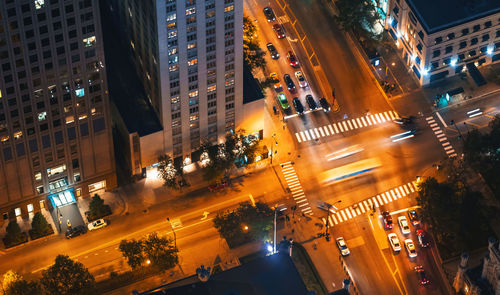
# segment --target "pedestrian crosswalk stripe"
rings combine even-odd
[[[434,118],[431,116],[429,117],[427,117],[426,120],[430,120]]]
[[[360,203],[362,202],[358,203],[358,207],[361,208],[362,213],[365,213],[365,209],[362,203]]]
[[[364,117],[361,117],[361,121],[362,121],[364,127],[367,127],[368,125]]]
[[[325,133],[323,131],[322,127],[320,127],[318,128],[321,135],[321,137],[325,137]]]
[[[368,199],[368,202],[370,206],[370,208],[373,208],[374,205],[371,199]]]
[[[437,138],[445,137],[446,135],[443,133],[436,135]]]
[[[334,131],[331,124],[329,125],[328,126],[328,127],[330,131],[330,132],[333,136],[334,132]]]
[[[315,134],[313,131],[315,130],[311,129],[310,128],[309,132],[312,138],[312,139],[316,139],[316,135]]]
[[[431,126],[429,127],[434,127],[439,125],[437,123],[433,123],[429,125]]]
[[[338,224],[338,222],[335,216],[333,215],[331,215],[332,218],[335,224]]]
[[[380,195],[377,195],[377,199],[380,204],[383,204],[382,199],[381,201]]]
[[[344,128],[344,130],[348,131],[349,130],[347,126],[346,121],[342,121],[342,124]]]
[[[440,129],[439,125],[438,127],[433,127],[432,129],[433,131],[437,130],[441,130]]]
[[[372,197],[373,203],[374,201],[375,207],[377,207],[378,209],[379,205],[375,197]]]
[[[327,136],[330,136],[330,133],[327,127],[328,126],[325,126],[323,127],[325,132]]]
[[[397,198],[397,197],[393,190],[392,189],[389,191],[395,201]]]
[[[350,119],[349,121],[348,119],[347,123],[349,127],[350,130],[354,129],[353,128],[353,126]]]
[[[410,194],[410,192],[407,187],[407,184],[403,185],[404,190],[406,194]]]
[[[331,126],[333,126],[335,130],[335,133],[339,133],[339,130],[336,124],[337,123],[332,123]]]
[[[304,132],[308,141],[312,139],[311,138],[307,130],[304,131]]]
[[[455,152],[454,149],[450,149],[446,151],[447,154],[451,154]]]
[[[388,200],[384,193],[379,194],[381,195],[384,202],[387,203],[391,201],[393,201],[389,199],[390,201],[388,201]]]
[[[284,177],[288,187],[288,189],[294,199],[296,203],[301,209],[304,214],[306,213],[312,215],[313,213],[311,207],[310,207],[297,175],[293,166],[291,162],[280,163],[282,173]],[[308,134],[306,129],[305,134]],[[311,133],[312,135],[312,130]]]
[[[360,128],[364,126],[362,124],[360,118],[356,118],[356,121]]]
[[[372,123],[371,120],[369,116],[366,116],[366,119],[368,123],[370,126],[374,124]]]
[[[398,187],[400,188],[396,188],[400,191],[401,196],[404,196],[402,197],[406,196],[406,194],[403,189],[402,187]]]
[[[295,133],[296,137],[297,137],[297,141],[300,143],[302,141],[299,135],[299,133]]]
[[[303,204],[299,204],[299,207],[303,207],[309,205],[309,203],[307,202]]]
[[[409,185],[410,191],[413,193],[415,191],[412,185]]]
[[[356,210],[351,207],[350,208],[351,212],[353,216],[353,217],[357,216],[357,214]]]
[[[445,151],[451,149],[452,149],[454,148],[450,145],[446,146],[444,148]]]
[[[361,213],[359,206],[358,208],[357,206],[356,211],[357,215],[360,215]],[[363,212],[364,214],[364,211]]]
[[[366,207],[369,209],[371,206],[370,207],[368,203],[365,199],[363,202],[363,203],[365,206]]]
[[[317,138],[321,137],[320,136],[318,132],[318,129],[316,128],[314,128],[314,132]]]
[[[337,219],[338,217],[339,222],[342,222],[344,220],[340,217],[342,216],[338,213],[336,213]]]
[[[433,133],[437,134],[435,135],[443,134],[443,131],[441,130],[439,130]]]
[[[300,183],[296,183],[292,185],[289,184],[289,188],[291,189],[297,187],[297,186],[300,187],[301,186]]]
[[[299,182],[298,177],[296,180],[290,181],[287,183],[290,185],[298,183],[300,183],[300,180]]]
[[[338,126],[340,130],[340,132],[344,132],[344,130],[341,123],[339,121]]]
[[[307,201],[307,199],[302,199],[304,200],[299,200],[297,201],[296,199],[296,203],[308,202]]]
[[[306,214],[308,214],[312,215],[312,211],[311,208],[304,208],[306,209],[302,211]]]
[[[346,215],[343,210],[339,212],[341,213],[341,217],[342,216],[344,220],[348,220],[347,219]]]
[[[302,192],[303,193],[299,194],[298,195],[293,197],[295,201],[296,200],[304,199],[306,198],[304,193]]]

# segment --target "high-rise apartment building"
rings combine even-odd
[[[150,101],[157,113],[163,126],[163,142],[158,142],[163,148],[164,152],[185,160],[191,157],[191,153],[199,148],[202,141],[207,139],[213,142],[221,141],[227,132],[234,131],[243,118],[242,106],[243,102],[243,52],[242,48],[243,0],[107,0],[122,27],[134,53],[134,59]]]
[[[1,0],[0,5],[0,190],[0,209],[4,219],[27,215],[42,208],[54,208],[74,203],[78,196],[84,196],[95,191],[116,186],[115,168],[104,59],[98,0]]]

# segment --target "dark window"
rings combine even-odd
[[[24,143],[20,143],[16,145],[16,152],[18,157],[24,156],[26,152],[25,149]]]
[[[43,131],[48,130],[48,124],[46,123],[40,125],[40,130]]]
[[[433,51],[433,57],[437,57],[440,56],[440,50],[437,50]]]
[[[465,59],[465,55],[463,54],[459,54],[458,56],[458,60],[461,61],[463,61]]]
[[[492,26],[492,22],[491,21],[487,21],[487,23],[486,21],[484,25],[486,29],[487,28],[488,28]]]
[[[49,148],[51,146],[50,137],[49,135],[46,135],[42,136],[42,144],[43,148]]]
[[[30,5],[28,4],[23,4],[21,7],[21,9],[22,13],[26,13],[30,11]]]
[[[478,38],[475,38],[471,39],[471,45],[474,45],[478,43]]]
[[[484,46],[480,48],[480,52],[482,53],[486,53],[487,49],[487,48],[488,47]]]
[[[30,29],[31,30],[27,30],[25,33],[25,35],[27,39],[35,37],[34,36],[34,31]]]
[[[105,129],[105,122],[104,118],[99,118],[93,121],[94,134]]]
[[[80,125],[80,130],[81,136],[88,136],[89,132],[88,123],[84,123]]]
[[[56,131],[54,135],[56,145],[62,144],[64,142],[63,137],[62,131]]]
[[[435,44],[439,44],[442,43],[443,39],[442,41],[442,37],[439,37],[435,38]]]
[[[398,16],[399,12],[399,10],[398,6],[395,6],[393,9],[394,15]]]
[[[76,137],[75,127],[70,127],[67,129],[68,137],[70,140],[74,140]]]
[[[74,11],[73,6],[74,5],[67,5],[65,8],[66,13],[70,13]]]
[[[75,25],[75,18],[71,17],[72,18],[68,18],[67,21],[67,25],[70,26]]]
[[[55,35],[55,40],[56,42],[60,42],[63,41],[63,36],[62,34],[59,34]]]
[[[64,46],[61,46],[56,49],[57,55],[61,55],[65,53],[65,49]]]
[[[420,42],[417,46],[418,51],[421,53],[422,53],[422,51],[423,47],[421,43]]]
[[[8,161],[13,159],[12,152],[11,148],[9,147],[3,149],[4,160],[7,161]]]
[[[72,43],[70,43],[70,50],[77,50],[78,48],[78,43],[76,42]]]
[[[32,55],[29,57],[30,63],[34,63],[38,61],[38,58],[36,54],[34,55]]]
[[[496,33],[496,36],[497,38],[500,37],[500,31],[499,29]]]
[[[476,55],[476,51],[474,50],[473,50],[469,52],[469,54],[471,57]]]
[[[462,34],[463,36],[469,34],[469,29],[467,28],[463,29],[462,30]]]
[[[47,38],[45,38],[41,40],[41,43],[43,47],[47,46],[51,43],[49,43],[49,39]]]
[[[482,36],[482,42],[488,41],[490,38],[489,34],[486,34]]]
[[[431,64],[431,68],[434,69],[438,68],[439,67],[439,63],[436,61],[437,62],[432,62]]]
[[[446,58],[443,60],[443,64],[445,65],[449,65],[450,63],[450,58]]]
[[[480,30],[480,25],[476,25],[473,27],[473,31],[476,32]]]
[[[445,49],[446,54],[451,53],[453,51],[453,47],[451,46],[447,46]]]
[[[51,12],[52,17],[56,17],[60,16],[60,10],[56,8],[57,9],[53,9]]]
[[[38,102],[37,103],[37,109],[43,109],[45,106],[44,102],[42,101]]]
[[[41,26],[41,28],[40,26],[39,31],[41,35],[47,33],[48,31],[48,27],[45,25]]]
[[[465,41],[463,41],[459,43],[459,48],[461,49],[466,47],[467,46],[467,42]]]
[[[31,153],[37,152],[38,151],[38,147],[36,139],[31,139],[29,142],[29,148]]]
[[[447,35],[448,40],[451,40],[455,38],[455,34],[453,33],[451,33]]]
[[[53,29],[54,31],[58,30],[62,28],[62,24],[59,20],[58,22],[54,22],[53,25]],[[56,41],[57,43],[57,40]]]
[[[59,119],[55,120],[53,122],[53,127],[59,127],[61,124],[61,120]]]
[[[420,32],[419,30],[418,35],[423,41],[424,37],[424,33],[421,31]]]

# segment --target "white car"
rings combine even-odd
[[[417,256],[417,254],[415,246],[412,240],[411,239],[407,239],[403,242],[405,242],[405,247],[408,253],[409,257],[413,258]]]
[[[106,225],[107,227],[107,222],[103,219],[98,219],[88,224],[88,230],[90,231],[105,227]]]
[[[346,256],[350,254],[350,251],[347,246],[343,237],[340,237],[336,239],[336,241],[337,245],[342,255],[342,256]]]
[[[390,233],[388,236],[388,238],[393,250],[396,251],[400,251],[401,249],[400,241],[395,233]]]
[[[398,222],[402,233],[405,234],[409,234],[411,232],[407,218],[405,216],[401,216],[399,217],[398,218]]]
[[[304,88],[308,86],[308,84],[305,78],[305,77],[301,71],[296,71],[295,74],[295,76],[298,81],[300,87]]]

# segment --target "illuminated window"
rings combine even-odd
[[[177,54],[178,50],[175,46],[174,48],[172,48],[170,49],[168,54],[170,55],[174,55]]]
[[[28,213],[30,213],[34,211],[34,208],[33,204],[28,204],[27,207]]]
[[[171,103],[173,103],[174,104],[179,102],[179,96],[175,96],[177,97],[172,97],[171,99]]]
[[[167,16],[167,21],[177,20],[176,19],[176,13],[174,13]]]
[[[72,115],[68,116],[67,116],[65,120],[67,125],[68,124],[75,122],[74,121],[74,116]]]
[[[84,89],[82,88],[80,89],[76,89],[75,91],[75,95],[78,97],[83,97],[84,95]]]
[[[178,65],[173,65],[169,66],[169,72],[173,72],[178,70],[179,66],[178,68]]]
[[[170,30],[176,29],[177,28],[176,23],[177,22],[171,22],[173,23],[170,23],[167,25],[167,29]]]
[[[22,131],[18,131],[14,133],[14,138],[17,139],[21,138],[23,134],[23,133]]]
[[[1,142],[7,142],[8,141],[10,137],[8,136],[2,136],[0,139]]]
[[[85,47],[90,47],[94,45],[96,41],[96,37],[94,36],[90,36],[92,37],[84,38],[83,41]]]
[[[42,180],[42,177],[41,172],[37,172],[36,174],[35,172],[35,180],[38,181]]]
[[[2,97],[2,93],[0,88],[0,99]]]
[[[193,59],[192,59],[188,61],[188,66],[196,65],[197,63],[197,58]]]
[[[83,113],[84,114],[80,114],[78,118],[80,119],[78,120],[82,120],[87,118],[87,114]]]
[[[177,36],[177,30],[172,31],[168,32],[168,36],[169,40],[171,38],[173,38]]]
[[[45,0],[34,0],[35,8],[37,9],[41,9],[43,6],[44,8]]]
[[[190,121],[194,121],[198,120],[198,115],[192,115],[194,116],[190,116]]]
[[[48,177],[49,177],[62,173],[66,171],[66,165],[64,164],[62,165],[50,168],[47,169],[47,173]]]
[[[207,92],[212,92],[216,90],[216,85],[212,85],[212,86],[207,87]]]
[[[197,44],[196,42],[192,43],[191,43],[187,45],[187,49],[191,49],[196,48]]]
[[[233,85],[234,85],[234,79],[229,79],[231,80],[225,81],[225,86],[227,87]]]
[[[186,15],[191,15],[196,13],[196,11],[195,7],[187,9],[186,10]]]
[[[64,108],[64,112],[67,113],[71,111],[72,111],[72,107],[70,104],[69,106],[65,106]]]
[[[191,98],[198,96],[198,90],[194,90],[196,91],[192,91],[188,93],[188,96]]]
[[[15,216],[17,217],[21,215],[21,209],[19,208],[15,208]]]
[[[230,6],[226,6],[224,11],[227,12],[233,11],[234,9],[234,5],[228,5]]]
[[[45,110],[44,112],[38,113],[38,119],[39,121],[43,121],[46,120],[47,113]]]

